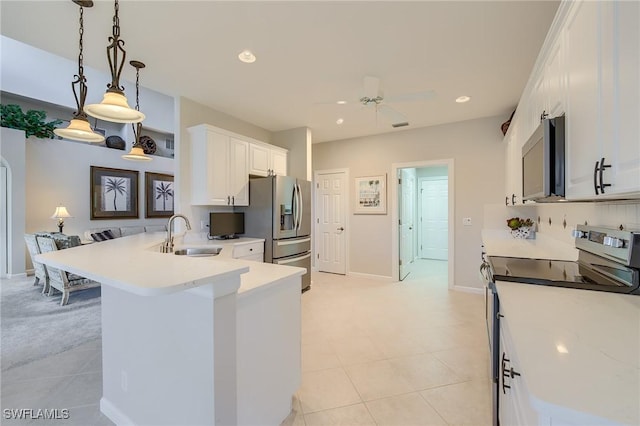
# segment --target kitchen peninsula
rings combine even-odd
[[[292,396],[300,384],[300,278],[305,269],[232,259],[226,256],[208,257],[190,257],[159,252],[165,233],[145,233],[40,255],[38,260],[45,264],[87,277],[101,283],[103,382],[101,411],[117,424],[154,425],[183,424],[278,424],[290,413]]]

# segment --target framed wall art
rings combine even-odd
[[[90,176],[91,194],[91,219],[125,219],[129,218],[133,219],[139,217],[138,208],[138,171],[91,166]]]
[[[169,217],[174,214],[174,177],[171,175],[147,172],[145,175],[145,196],[146,200],[145,209],[145,218],[160,218]]]
[[[355,178],[355,184],[356,202],[354,214],[386,214],[386,174],[381,175]]]

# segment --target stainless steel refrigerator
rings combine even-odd
[[[310,212],[311,182],[285,176],[274,176],[262,178],[250,179],[250,206],[239,209],[245,213],[245,236],[265,238],[265,262],[306,268],[307,272],[302,278],[302,291],[310,289],[311,255],[311,216]]]

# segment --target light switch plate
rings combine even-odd
[[[463,218],[462,222],[464,226],[472,226],[472,219],[469,217],[465,218]]]

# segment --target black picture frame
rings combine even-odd
[[[138,206],[138,179],[139,171],[91,166],[90,177],[90,184],[91,202],[90,215],[92,220],[109,219],[136,219],[139,217]]]
[[[160,173],[145,172],[145,197],[146,201],[145,208],[145,218],[166,218],[171,217],[174,213],[174,176]]]

